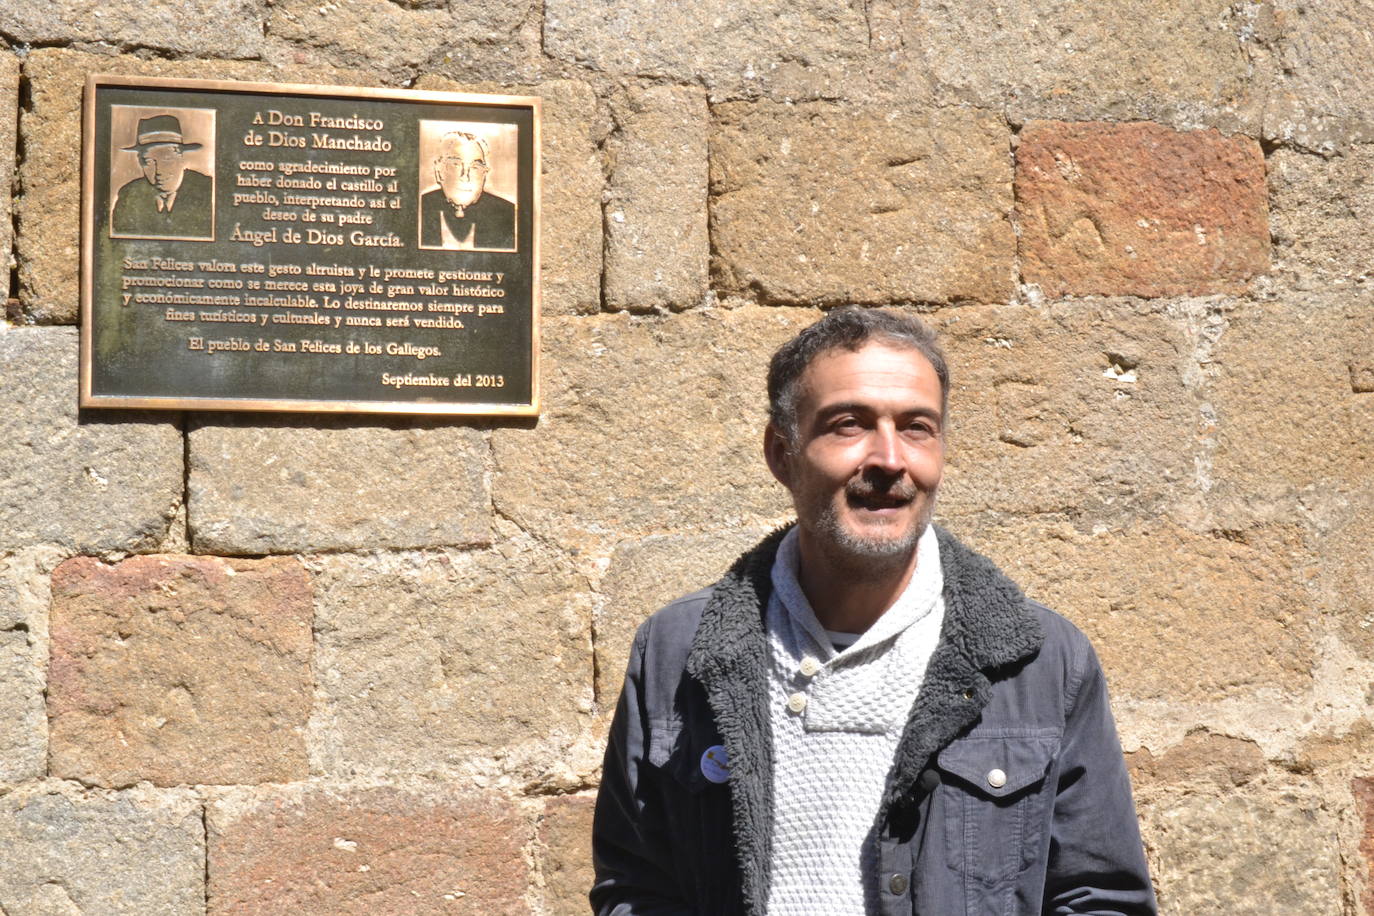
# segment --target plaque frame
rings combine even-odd
[[[150,77],[95,73],[87,75],[82,106],[79,407],[86,408],[358,414],[538,417],[541,408],[540,357],[542,206],[542,98],[531,96],[314,84]],[[330,98],[342,100],[417,102],[436,105],[436,111],[449,104],[471,108],[529,108],[531,120],[532,168],[529,178],[531,210],[529,225],[529,399],[516,403],[503,402],[293,397],[126,396],[99,393],[93,390],[95,297],[95,238],[103,223],[96,212],[97,92],[105,87],[175,91],[189,89],[188,100],[201,93]],[[113,196],[103,202],[113,210]],[[453,113],[461,119],[463,108]]]

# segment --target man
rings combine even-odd
[[[128,182],[119,189],[112,216],[111,231],[113,235],[158,238],[212,239],[213,183],[210,177],[187,167],[184,153],[200,149],[202,144],[185,142],[177,116],[163,114],[139,120],[135,144],[123,150],[137,153],[143,175]]]
[[[835,311],[782,347],[771,360],[764,454],[772,473],[791,493],[798,520],[739,559],[719,583],[662,608],[638,632],[608,745],[594,826],[594,909],[605,916],[708,914],[840,916],[844,914],[1154,914],[1155,904],[1101,670],[1086,639],[1068,622],[1024,596],[992,564],[929,523],[943,470],[949,377],[934,334],[919,321],[871,309]]]
[[[434,174],[439,187],[424,194],[421,199],[421,246],[426,247],[465,250],[511,250],[515,248],[515,204],[484,190],[490,169],[487,140],[465,132],[455,131],[444,135],[434,163]]]

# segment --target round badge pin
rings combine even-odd
[[[701,771],[707,780],[716,784],[725,783],[729,777],[729,763],[727,751],[723,745],[712,745],[703,753],[700,762]]]

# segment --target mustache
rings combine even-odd
[[[856,500],[865,500],[877,497],[894,500],[911,501],[917,497],[917,488],[912,482],[899,478],[877,480],[862,476],[850,481],[845,488],[845,493],[848,498]]]

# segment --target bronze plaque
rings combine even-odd
[[[81,406],[94,407],[528,415],[538,413],[540,99],[528,97],[92,75],[84,99]]]

